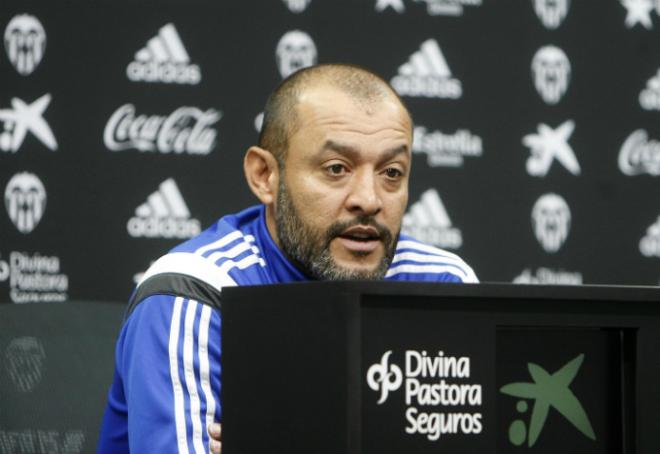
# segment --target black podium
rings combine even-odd
[[[375,282],[341,282],[229,288],[223,289],[222,316],[222,386],[223,454],[279,453],[348,453],[352,454],[413,453],[491,454],[496,453],[660,453],[660,288],[514,286],[510,285],[451,285]]]

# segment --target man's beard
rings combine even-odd
[[[275,215],[279,242],[284,252],[300,269],[311,277],[321,280],[378,280],[384,277],[394,256],[398,235],[394,236],[386,227],[376,222],[371,215],[356,216],[353,220],[333,223],[326,232],[315,231],[302,221],[295,207],[285,184],[282,180],[279,185]],[[371,270],[356,270],[339,266],[332,257],[330,250],[330,244],[332,240],[338,237],[349,228],[358,225],[376,228],[384,248],[384,255],[377,267]],[[369,253],[353,252],[356,259]]]

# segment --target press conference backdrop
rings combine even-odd
[[[408,105],[415,120],[412,181],[403,231],[465,257],[484,282],[660,284],[660,2],[649,0],[329,0],[101,2],[4,0],[0,13],[0,80],[0,301],[19,303],[73,299],[124,300],[139,276],[158,256],[226,214],[256,203],[243,180],[241,166],[244,150],[256,141],[264,102],[271,88],[296,69],[319,62],[347,62],[367,66],[389,80]]]

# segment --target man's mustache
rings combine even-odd
[[[379,240],[383,242],[386,245],[390,245],[392,241],[392,234],[389,229],[375,220],[372,216],[362,215],[351,220],[345,221],[339,221],[332,224],[329,228],[326,234],[327,245],[335,238],[340,236],[347,230],[353,227],[360,226],[369,226],[374,228],[378,232]]]

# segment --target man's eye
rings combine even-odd
[[[393,179],[397,179],[403,176],[403,172],[400,170],[396,168],[387,168],[385,171],[386,176],[389,178]]]
[[[344,173],[345,171],[345,166],[341,164],[334,164],[327,167],[327,171],[332,175],[340,175]]]

